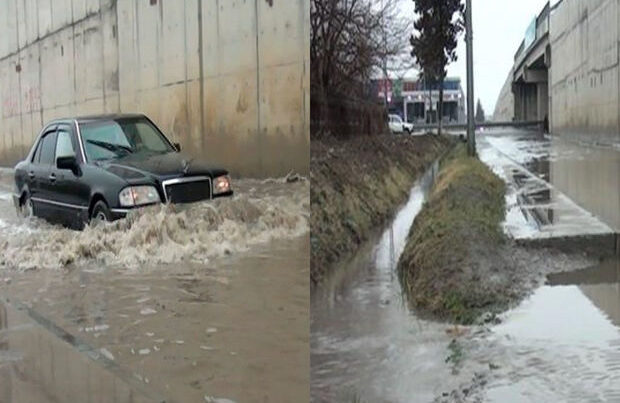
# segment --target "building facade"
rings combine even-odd
[[[390,113],[397,114],[409,123],[434,123],[438,122],[439,87],[438,83],[427,83],[422,80],[404,78],[404,79],[379,79],[372,82],[379,102],[387,102]],[[443,87],[443,121],[447,123],[461,123],[466,121],[465,98],[460,78],[446,78]]]

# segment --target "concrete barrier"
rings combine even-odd
[[[291,170],[307,173],[309,162],[309,2],[304,0],[271,1],[265,0],[145,0],[134,1],[99,0],[8,0],[0,2],[0,165],[12,165],[24,156],[42,125],[51,119],[66,116],[119,112],[145,112],[175,141],[179,142],[196,157],[229,167],[235,174],[260,177],[284,174]]]

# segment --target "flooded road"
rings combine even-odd
[[[548,275],[546,283],[514,309],[501,316],[501,324],[487,328],[479,334],[462,338],[463,353],[472,368],[487,368],[476,373],[484,378],[484,386],[467,383],[460,386],[462,390],[480,389],[469,397],[460,395],[462,402],[620,402],[620,261],[616,258],[610,258],[585,269]],[[508,183],[505,230],[511,237],[537,239],[580,236],[599,237],[613,234],[616,223],[614,216],[620,209],[617,201],[618,153],[614,148],[604,149],[581,146],[532,132],[494,130],[479,139],[480,158]],[[579,168],[587,161],[591,168],[599,165],[600,175],[590,168],[587,178]],[[573,199],[572,195],[593,192],[588,199]],[[557,180],[559,170],[568,183]],[[577,242],[573,251],[582,253]],[[573,176],[582,178],[571,182]]]
[[[457,385],[465,379],[451,375],[453,366],[445,362],[450,337],[446,332],[449,326],[423,320],[414,316],[405,304],[395,269],[411,226],[432,184],[436,170],[436,165],[412,189],[408,202],[400,210],[384,232],[375,236],[349,261],[336,268],[334,276],[314,291],[311,300],[311,400],[315,402],[353,401],[374,402],[428,402],[451,385]]]
[[[514,238],[549,238],[569,236],[597,236],[614,233],[612,227],[613,222],[589,209],[587,205],[580,205],[563,190],[554,185],[552,172],[557,170],[556,166],[559,162],[578,158],[577,150],[565,146],[560,148],[561,140],[554,140],[537,132],[521,130],[495,129],[478,136],[478,152],[481,160],[507,183],[505,233]],[[611,183],[606,191],[598,194],[600,200],[608,201],[611,207],[615,193],[620,191]],[[584,155],[590,151],[584,150]]]
[[[0,358],[0,369],[7,367],[6,383],[19,384],[24,375],[52,401],[90,401],[67,399],[62,384],[88,385],[91,372],[80,369],[70,373],[57,370],[47,376],[41,365],[48,366],[38,352],[39,344],[20,344],[19,340],[34,337],[30,329],[39,329],[51,338],[49,329],[60,329],[72,340],[80,340],[69,350],[78,352],[65,359],[68,365],[79,359],[103,369],[111,365],[119,370],[111,375],[120,382],[129,382],[137,391],[167,402],[270,402],[307,400],[309,391],[309,316],[308,181],[288,182],[281,180],[245,180],[237,182],[235,198],[175,209],[163,207],[145,210],[128,219],[105,226],[77,232],[53,226],[41,221],[23,222],[15,216],[8,197],[0,197],[0,244],[4,248],[0,260],[0,297],[11,311],[21,307],[28,327],[16,333],[19,337],[7,339],[7,350],[19,358],[5,363]],[[114,397],[115,390],[105,384],[97,389],[99,401],[130,401]],[[10,181],[4,180],[0,195],[10,193]],[[12,393],[4,402],[21,402],[19,394]],[[51,375],[58,382],[46,382]],[[52,362],[62,359],[53,354]]]
[[[619,325],[620,297],[620,260],[610,260],[588,269],[549,276],[548,284],[540,288],[518,307],[504,315],[502,324],[492,328],[489,335],[473,342],[467,352],[472,360],[492,359],[496,369],[489,375],[484,401],[493,402],[620,402],[620,329]]]
[[[617,259],[606,260],[587,269],[550,275],[546,283],[518,306],[502,315],[499,324],[458,328],[420,318],[405,305],[395,268],[411,224],[432,184],[432,172],[412,188],[409,200],[386,229],[367,242],[351,260],[342,263],[334,271],[334,276],[312,292],[311,304],[311,400],[315,402],[347,401],[380,402],[620,402],[620,267]],[[595,240],[613,238],[613,221],[580,205],[552,183],[555,160],[576,157],[568,150],[559,151],[549,138],[533,132],[493,130],[478,136],[480,158],[507,182],[507,212],[504,230],[511,238],[540,240],[585,235]],[[591,259],[577,257],[566,267],[558,267],[558,262],[541,260],[538,264],[550,267],[532,267],[533,277],[542,279],[543,273],[588,265]]]

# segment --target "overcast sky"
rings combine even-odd
[[[528,25],[543,8],[548,0],[472,0],[474,40],[474,95],[476,99],[480,99],[486,114],[489,115],[493,113],[497,97],[512,65],[515,52],[523,39]],[[461,77],[463,89],[466,90],[466,52],[463,34],[457,50],[459,60],[448,67],[448,75]],[[414,0],[402,0],[403,15],[413,18]]]

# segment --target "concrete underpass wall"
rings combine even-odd
[[[504,121],[502,122],[511,121],[514,119],[515,101],[514,95],[512,91],[512,86],[514,71],[511,69],[497,99],[493,116],[493,121]]]
[[[578,149],[580,158],[559,158],[552,164],[551,182],[582,206],[598,216],[615,230],[620,232],[620,152],[607,144],[620,144],[619,60],[618,49],[620,42],[618,27],[620,9],[618,0],[564,0],[551,16],[551,31],[552,61],[550,75],[550,94],[552,98],[551,128],[555,138],[554,145],[560,151],[567,147],[563,139],[580,141],[572,147]],[[594,142],[604,146],[586,147]]]
[[[555,134],[580,138],[580,140],[598,142],[620,142],[620,121],[618,47],[620,38],[618,28],[619,11],[618,0],[564,0],[551,15],[550,37],[552,52],[552,60],[550,76],[550,94],[552,98],[552,129]]]
[[[229,168],[236,174],[256,176],[282,175],[291,170],[307,172],[309,163],[309,2],[305,0],[27,0],[2,0],[0,6],[0,165],[11,165],[24,156],[43,124],[56,117],[113,112],[145,112],[172,138],[197,157]]]

